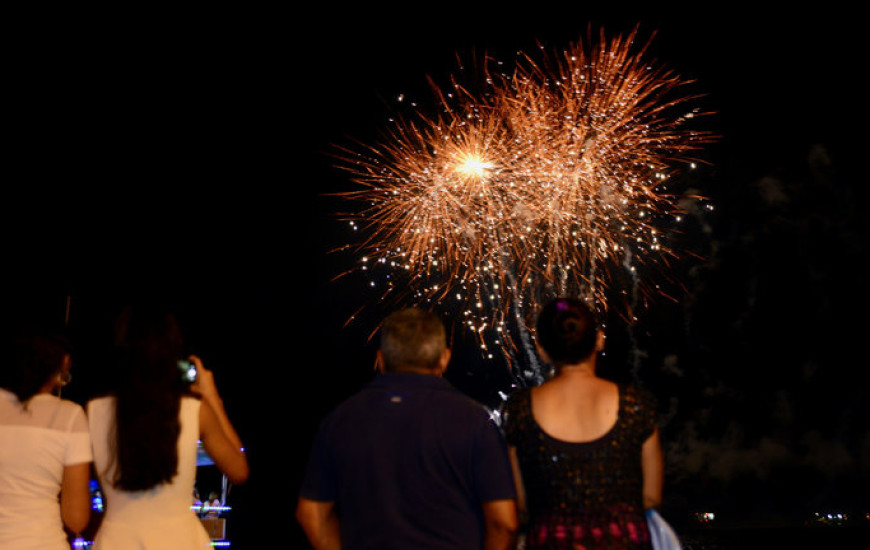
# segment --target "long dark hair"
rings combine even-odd
[[[115,447],[116,453],[116,469],[114,486],[125,491],[142,491],[170,481],[176,475],[178,466],[177,443],[180,430],[179,414],[181,398],[185,390],[176,363],[183,353],[183,343],[180,328],[174,315],[166,309],[149,306],[126,307],[118,319],[115,336],[118,352],[118,383],[115,389],[116,405]]]

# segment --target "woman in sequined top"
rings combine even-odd
[[[637,387],[617,384],[596,375],[596,352],[603,349],[604,338],[590,309],[580,300],[560,299],[545,306],[538,319],[536,329],[538,349],[542,359],[554,365],[555,377],[537,387],[520,389],[509,397],[504,410],[504,429],[514,462],[522,507],[527,518],[526,543],[528,548],[587,548],[634,549],[651,548],[644,510],[659,506],[662,497],[663,463],[652,398]]]

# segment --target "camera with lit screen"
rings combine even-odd
[[[178,365],[181,375],[183,381],[187,383],[194,383],[196,380],[196,376],[197,372],[195,363],[192,361],[184,359],[178,361]]]

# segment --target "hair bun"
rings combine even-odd
[[[576,363],[584,359],[594,352],[597,335],[597,325],[594,314],[586,303],[579,300],[562,298],[545,305],[538,318],[536,325],[538,341],[556,365]]]

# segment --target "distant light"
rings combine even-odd
[[[698,512],[694,514],[696,521],[703,523],[709,523],[715,521],[715,514],[712,512]]]

